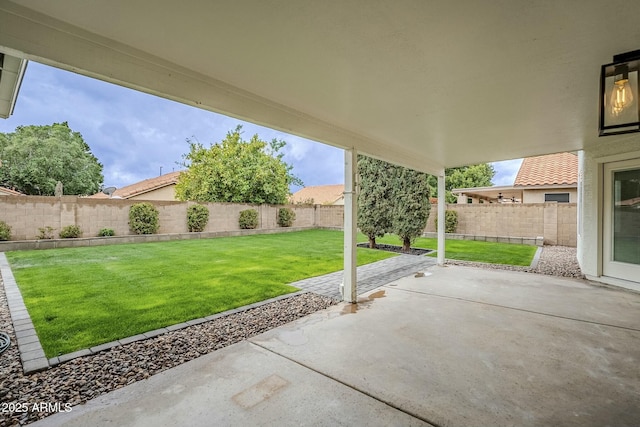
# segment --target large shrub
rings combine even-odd
[[[59,233],[59,237],[62,238],[77,238],[81,237],[82,233],[81,228],[76,225],[70,225],[63,227]]]
[[[457,211],[453,210],[445,210],[445,233],[456,233],[457,229],[458,221],[458,216]],[[437,231],[438,218],[436,216],[435,221],[435,226]]]
[[[282,227],[291,227],[294,222],[296,217],[295,213],[292,209],[288,208],[280,208],[278,211],[278,216],[277,220],[278,224]]]
[[[193,232],[202,232],[205,228],[208,222],[209,216],[209,211],[207,207],[203,205],[196,204],[188,207],[187,210],[187,221],[188,231]]]
[[[149,203],[144,202],[132,205],[129,211],[129,226],[131,230],[137,234],[154,234],[158,231],[159,225],[159,213],[156,207]]]
[[[11,227],[3,221],[0,221],[0,241],[6,241],[10,240],[11,236]]]
[[[254,209],[248,209],[240,212],[239,221],[239,225],[241,229],[255,229],[258,225],[258,212]]]

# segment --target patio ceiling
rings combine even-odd
[[[632,135],[597,138],[599,68],[616,54],[640,48],[640,2],[612,0],[505,1],[347,0],[318,2],[245,0],[213,1],[45,0],[0,1],[0,52],[35,60],[344,148],[353,149],[434,174],[447,167],[581,149],[594,144],[613,144]]]
[[[457,196],[464,195],[467,197],[473,197],[480,200],[493,201],[499,202],[502,199],[509,203],[513,198],[521,204],[523,197],[523,187],[505,186],[493,186],[489,187],[482,187],[470,188],[452,189],[452,193]]]

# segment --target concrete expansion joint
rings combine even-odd
[[[565,316],[517,307],[475,300],[459,297],[443,295],[412,289],[403,289],[393,288],[387,285],[383,286],[383,287],[409,293],[413,293],[440,298],[460,301],[468,303],[488,306],[533,314],[541,316],[557,318],[572,321],[615,328],[625,330],[636,332],[640,332],[640,328],[636,328],[600,322],[576,318],[575,317]]]
[[[383,399],[362,389],[357,387],[352,384],[341,379],[314,368],[312,366],[308,365],[281,353],[277,352],[270,348],[253,341],[251,339],[247,341],[250,345],[255,346],[276,356],[287,360],[305,369],[309,370],[326,378],[341,384],[356,392],[375,400],[389,407],[406,414],[412,417],[420,420],[434,427],[441,427],[440,425],[423,417],[418,414],[396,405],[389,401]]]

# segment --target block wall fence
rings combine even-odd
[[[12,241],[35,240],[40,228],[51,227],[56,238],[61,228],[70,225],[79,225],[84,237],[95,237],[102,228],[112,228],[117,236],[132,236],[128,223],[129,207],[141,201],[116,199],[94,199],[72,196],[53,197],[47,196],[0,196],[0,220],[12,227]],[[544,243],[552,245],[577,246],[577,204],[550,202],[535,204],[448,204],[447,209],[458,211],[458,234],[472,236],[532,238],[544,237]],[[204,233],[240,232],[238,221],[240,211],[253,208],[259,212],[259,222],[256,232],[286,231],[277,225],[277,211],[282,206],[223,203],[205,203],[211,213]],[[323,205],[288,205],[296,214],[294,229],[317,228],[339,228],[343,227],[344,207]],[[187,208],[195,202],[164,201],[152,201],[159,211],[159,234],[183,234],[188,232],[186,222]],[[436,205],[432,205],[431,213],[425,232],[435,232]]]
[[[458,221],[457,234],[468,236],[488,237],[523,238],[528,239],[542,237],[545,244],[577,247],[577,204],[570,203],[546,202],[544,203],[522,204],[448,204],[446,209],[458,212]],[[432,205],[431,213],[426,228],[426,233],[435,232],[435,219],[437,215],[437,205]]]
[[[102,228],[112,228],[117,236],[133,235],[129,228],[128,221],[129,210],[131,206],[142,201],[118,199],[94,199],[71,196],[54,197],[44,196],[0,196],[0,219],[12,227],[12,240],[34,240],[39,233],[39,228],[52,227],[56,238],[61,228],[70,225],[77,225],[83,231],[83,237],[95,237]],[[254,209],[258,211],[258,229],[267,230],[282,228],[277,225],[277,212],[281,206],[223,203],[204,203],[210,211],[209,220],[204,232],[240,231],[238,220],[241,210]],[[289,205],[296,212],[295,228],[331,227],[341,227],[343,223],[343,206],[305,205]],[[149,201],[159,210],[159,234],[187,233],[187,208],[194,202],[164,201]]]

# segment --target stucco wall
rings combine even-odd
[[[175,185],[171,185],[143,193],[138,195],[130,198],[132,200],[139,200],[151,201],[155,200],[170,201],[176,201],[175,192]]]
[[[577,189],[557,189],[537,189],[523,190],[523,203],[545,203],[545,194],[569,193],[569,203],[577,203]]]
[[[593,144],[579,154],[579,196],[582,202],[578,221],[578,258],[582,271],[590,278],[596,280],[602,276],[602,224],[603,184],[603,167],[605,163],[640,158],[640,134],[632,134],[598,138],[597,144]]]

